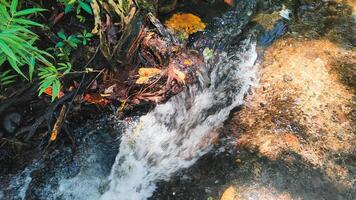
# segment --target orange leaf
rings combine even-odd
[[[234,0],[224,0],[225,3],[231,6],[235,5],[234,4]]]
[[[52,86],[49,86],[49,87],[45,89],[44,93],[48,95],[48,96],[52,96]],[[62,89],[61,87],[59,94],[58,93],[57,98],[60,98],[64,96],[64,94],[62,90]]]
[[[160,69],[156,68],[140,68],[138,72],[140,76],[149,77],[155,76],[156,75],[160,73],[161,71]]]
[[[83,99],[84,101],[88,103],[97,104],[103,106],[105,106],[111,102],[108,99],[104,98],[99,94],[86,94]]]

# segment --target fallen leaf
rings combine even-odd
[[[138,72],[139,76],[140,76],[139,79],[136,80],[136,84],[147,84],[149,82],[149,78],[153,77],[161,73],[161,69],[155,68],[140,68]]]
[[[140,77],[140,78],[136,80],[136,84],[147,84],[149,81],[149,77]]]
[[[205,61],[206,62],[214,56],[214,51],[213,50],[209,48],[205,48],[203,51],[204,62]]]
[[[232,186],[231,186],[225,190],[220,200],[234,200],[236,195],[236,189]]]
[[[234,0],[224,0],[225,3],[231,6],[235,5],[234,4]]]
[[[206,27],[206,24],[202,22],[200,18],[197,16],[190,13],[183,13],[179,14],[174,14],[170,19],[166,21],[165,25],[170,29],[177,32],[183,32],[189,35],[190,35],[199,31],[203,31]]]
[[[116,84],[114,84],[104,90],[104,94],[112,94],[114,91],[115,86],[116,88]]]
[[[173,69],[175,70],[173,70],[176,75],[176,78],[178,82],[185,83],[185,78],[186,76],[184,75],[186,74],[181,71],[175,68]]]
[[[161,71],[161,70],[157,68],[140,68],[138,72],[140,76],[149,77],[155,76],[156,75],[162,72]]]
[[[101,95],[97,94],[86,94],[83,99],[84,101],[88,103],[97,104],[103,106],[105,106],[111,102],[107,99],[102,97]]]
[[[193,64],[191,60],[187,59],[186,58],[183,62],[184,65],[191,66]]]
[[[46,94],[49,96],[52,96],[52,86],[51,86],[47,88],[46,88],[44,92]],[[61,87],[59,94],[58,93],[57,98],[60,98],[64,96],[64,94],[62,90],[62,89]]]

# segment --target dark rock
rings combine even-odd
[[[5,131],[10,134],[13,134],[17,129],[20,125],[22,121],[22,115],[16,112],[12,112],[12,113],[6,115],[4,119],[3,120],[2,124]]]
[[[260,42],[262,46],[269,46],[274,41],[280,37],[283,36],[286,31],[287,27],[285,23],[281,20],[274,26],[274,27],[271,31],[267,32],[261,37]]]

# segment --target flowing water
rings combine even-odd
[[[237,106],[242,104],[244,95],[256,79],[256,70],[254,66],[257,56],[254,43],[247,39],[242,46],[240,51],[230,55],[225,52],[219,54],[214,66],[206,66],[213,68],[210,75],[211,81],[210,86],[201,90],[196,87],[190,88],[187,93],[176,96],[166,103],[158,106],[151,112],[141,118],[137,124],[129,128],[123,136],[121,141],[119,153],[114,164],[109,178],[110,182],[109,190],[100,199],[137,199],[146,199],[151,196],[155,188],[155,184],[158,180],[167,179],[174,173],[180,169],[186,168],[193,164],[198,158],[210,149],[212,140],[217,136],[215,130],[220,127],[227,118],[231,110]]]
[[[210,30],[206,31],[201,38],[195,42],[195,48],[202,49],[208,47],[214,50],[214,55],[205,65],[198,83],[188,86],[184,92],[172,98],[167,102],[157,106],[154,110],[130,123],[117,122],[125,125],[121,138],[114,145],[118,148],[115,160],[112,165],[109,149],[93,144],[89,147],[81,147],[78,153],[81,161],[80,166],[72,165],[79,169],[72,175],[58,166],[51,169],[40,161],[27,168],[21,173],[11,179],[9,187],[0,193],[0,200],[2,195],[12,195],[16,199],[31,199],[31,192],[28,187],[37,187],[37,196],[46,199],[73,199],[84,200],[93,199],[111,200],[115,199],[124,200],[141,200],[149,198],[154,192],[158,181],[167,180],[175,173],[194,164],[196,160],[210,150],[214,141],[217,137],[217,130],[229,116],[231,110],[243,103],[243,99],[249,88],[257,82],[257,59],[256,44],[253,33],[246,30],[242,37],[243,29],[254,12],[255,4],[251,1],[243,1],[238,10],[228,12],[221,17],[213,20]],[[37,168],[62,172],[54,172],[44,175],[46,179],[42,185],[32,177]],[[105,167],[111,164],[111,173],[105,172]]]

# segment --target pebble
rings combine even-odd
[[[284,75],[283,78],[284,81],[287,82],[291,81],[294,79],[292,77],[288,75]]]

